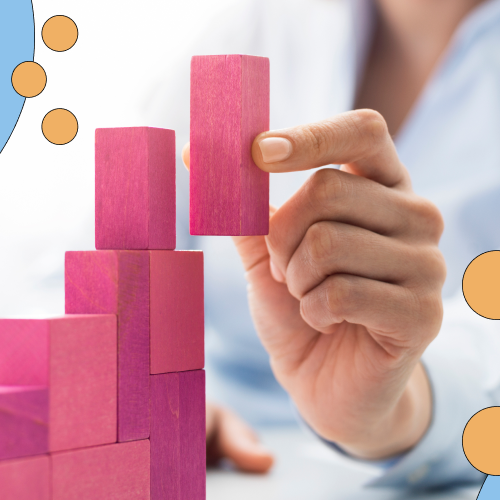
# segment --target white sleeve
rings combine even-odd
[[[500,404],[500,365],[498,358],[500,351],[500,323],[480,317],[470,309],[460,292],[453,298],[444,302],[444,319],[440,334],[428,348],[423,357],[423,362],[429,377],[433,394],[433,416],[431,425],[423,439],[393,466],[385,470],[380,477],[370,482],[371,486],[401,486],[423,488],[468,482],[482,481],[484,476],[471,466],[465,457],[462,447],[462,433],[469,419],[477,412],[486,407]]]
[[[480,317],[470,309],[460,293],[444,303],[444,319],[440,333],[427,349],[423,357],[423,362],[431,383],[433,400],[433,413],[431,425],[421,441],[410,451],[392,459],[377,462],[363,461],[378,468],[378,476],[366,485],[376,487],[400,487],[420,489],[483,481],[485,476],[470,465],[462,450],[462,433],[469,419],[477,412],[484,408],[500,404],[500,323]],[[333,443],[325,443],[347,461],[360,461],[346,454]]]

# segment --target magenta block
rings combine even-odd
[[[155,374],[200,369],[204,367],[204,291],[203,268],[203,253],[199,251],[150,251],[150,330],[151,354],[151,373]]]
[[[153,375],[151,381],[151,500],[173,499],[182,500],[204,500],[206,493],[206,438],[205,415],[205,374],[203,370]]]
[[[269,129],[269,62],[268,58],[240,55],[220,55],[216,56],[194,56],[191,62],[191,112],[190,151],[190,233],[196,235],[268,235],[269,225],[269,174],[260,170],[253,162],[251,154],[251,145],[257,135]]]
[[[43,454],[48,452],[48,432],[49,412],[48,389],[44,387],[22,386],[0,386],[0,460]]]
[[[145,127],[119,128],[97,129],[95,137],[95,199],[96,203],[95,224],[96,249],[174,249],[176,244],[175,179],[175,132],[171,130]]]
[[[116,442],[117,436],[117,320],[115,315],[76,315],[50,320],[50,434],[49,447],[50,451],[66,450]]]
[[[47,386],[48,382],[48,367],[49,347],[48,322],[41,322],[37,320],[16,320],[0,319],[0,385]]]
[[[105,251],[67,252],[65,276],[66,312],[80,314],[102,314],[109,313],[118,315],[118,442],[149,438],[149,251]]]
[[[36,425],[30,432],[26,420],[23,428],[18,427],[17,433],[9,433],[14,442],[27,441],[33,445],[41,439],[35,431],[44,434],[44,445],[29,453],[18,443],[15,456],[78,448],[116,442],[117,430],[117,329],[116,315],[74,315],[44,320],[0,320],[0,337],[9,347],[9,365],[13,367],[12,375],[0,379],[0,384],[17,384],[18,398],[42,398],[48,406],[44,411],[49,415],[44,420],[37,417],[36,422],[45,421],[45,426]],[[16,369],[17,365],[29,367],[32,362],[39,372],[31,371],[29,379],[44,382],[45,388],[27,390],[21,387],[28,377]],[[36,351],[33,346],[43,346],[44,355]],[[44,367],[39,361],[44,357]]]
[[[50,500],[50,473],[49,458],[46,454],[38,457],[32,457],[8,461],[0,462],[0,498],[3,500]]]
[[[150,446],[149,439],[127,443],[121,443],[72,451],[56,453],[51,455],[52,477],[52,500],[150,500]]]

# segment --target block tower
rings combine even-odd
[[[96,130],[96,251],[67,252],[65,260],[65,317],[44,320],[0,320],[0,499],[5,500],[83,500],[87,499],[146,500],[203,500],[205,496],[205,404],[203,254],[197,251],[175,251],[175,133],[171,130],[142,127],[134,128],[100,129]]]

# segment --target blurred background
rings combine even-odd
[[[84,2],[64,2],[60,0],[34,0],[35,24],[35,59],[47,72],[47,87],[37,98],[27,99],[15,130],[0,156],[0,317],[34,318],[64,314],[64,251],[94,249],[94,130],[98,127],[154,125],[177,128],[164,117],[161,123],[153,123],[151,91],[158,96],[160,81],[168,94],[169,71],[188,71],[193,42],[219,18],[227,13],[236,0],[141,0],[88,0]],[[41,124],[46,112],[59,107],[66,108],[75,114],[80,125],[76,139],[64,146],[56,146],[48,142],[41,133]],[[75,46],[67,52],[57,53],[47,48],[41,38],[41,30],[45,21],[53,15],[66,15],[74,20],[79,30],[79,37]],[[181,98],[187,101],[188,93],[184,92]]]

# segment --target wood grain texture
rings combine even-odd
[[[97,249],[174,249],[176,244],[175,179],[175,134],[173,130],[145,127],[119,128],[97,129],[95,136],[95,198],[96,202],[95,223],[95,240]]]
[[[89,251],[87,252],[67,252],[65,274],[66,314],[116,314],[118,318],[118,442],[149,438],[149,354],[150,350],[149,335],[149,251]]]
[[[7,354],[0,350],[0,366],[6,356],[16,353],[20,366],[27,366],[29,377],[24,377],[18,368],[12,363],[14,377],[5,377],[12,384],[17,384],[17,393],[3,391],[3,402],[12,399],[30,404],[36,401],[49,407],[42,410],[48,415],[41,420],[38,409],[29,420],[26,409],[17,408],[15,421],[12,414],[0,416],[6,427],[9,420],[11,447],[18,446],[18,450],[13,449],[10,456],[19,456],[98,445],[116,442],[117,430],[117,323],[115,315],[74,315],[44,320],[0,320],[0,331],[3,336],[10,336]],[[42,389],[22,389],[21,383],[26,378],[44,382]],[[27,453],[24,441],[36,447],[34,452]],[[37,368],[37,373],[29,368],[32,361]],[[35,347],[43,349],[43,354],[35,352]],[[42,438],[43,433],[43,446],[36,445]],[[38,425],[39,420],[45,422],[43,426]],[[46,443],[48,430],[48,448]],[[14,433],[14,423],[17,429]]]
[[[52,500],[150,500],[150,446],[149,439],[127,443],[121,443],[66,452],[51,454],[52,480]]]
[[[151,496],[152,500],[174,499],[179,500],[204,500],[206,493],[206,440],[205,417],[205,372],[201,370],[187,372],[151,375]]]
[[[151,356],[151,373],[155,374],[200,369],[204,367],[204,298],[203,253],[199,251],[151,251],[150,260],[150,328]]]
[[[3,500],[50,500],[50,475],[49,458],[46,454],[38,457],[32,457],[2,462],[0,462],[0,498]]]
[[[49,451],[67,450],[116,442],[117,438],[117,321],[115,315],[76,315],[50,320],[50,410]]]
[[[49,349],[48,342],[49,338],[48,331],[49,323],[37,320],[0,319],[0,385],[48,386],[48,363]]]
[[[218,56],[194,56],[191,62],[190,200],[190,232],[194,235],[268,235],[269,225],[269,174],[260,170],[253,162],[251,154],[251,144],[259,133],[269,130],[269,59],[260,57],[239,55],[222,55]]]
[[[49,395],[47,387],[19,386],[0,386],[0,460],[43,454],[48,452]]]

